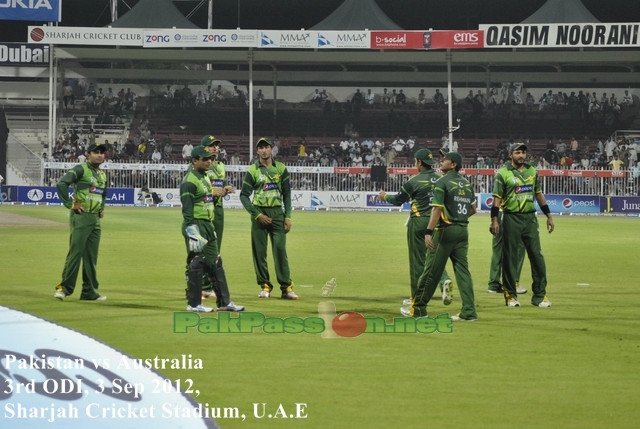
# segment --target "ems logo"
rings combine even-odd
[[[27,197],[32,201],[39,201],[43,199],[44,195],[43,191],[42,191],[38,189],[33,189],[29,191],[28,190]]]
[[[567,198],[563,200],[562,203],[563,208],[568,209],[570,209],[573,205],[573,201],[569,198]]]

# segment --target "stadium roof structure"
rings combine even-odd
[[[107,26],[111,27],[124,28],[169,28],[192,29],[198,29],[199,27],[187,19],[175,6],[171,0],[140,0],[133,8],[121,17]]]
[[[311,28],[313,30],[400,30],[403,29],[399,26],[386,15],[374,0],[345,0],[345,2],[326,18]]]
[[[544,5],[533,14],[520,23],[527,24],[552,23],[596,23],[600,22],[595,16],[590,13],[580,0],[549,0]]]

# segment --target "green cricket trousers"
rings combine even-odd
[[[460,317],[467,319],[477,317],[474,300],[473,282],[469,271],[467,258],[468,250],[468,229],[466,225],[453,224],[435,231],[433,237],[434,249],[427,252],[424,270],[420,277],[411,308],[413,317],[427,316],[427,305],[434,293],[449,258],[451,259],[462,302]]]
[[[286,249],[286,235],[284,229],[284,213],[281,207],[255,207],[262,213],[272,219],[272,224],[268,225],[264,225],[254,218],[252,219],[251,229],[252,253],[255,271],[258,285],[263,289],[266,287],[272,290],[273,286],[270,279],[267,261],[267,252],[268,238],[271,239],[272,252],[274,261],[277,281],[280,285],[280,289],[284,292],[292,284]]]
[[[418,281],[424,269],[427,251],[425,240],[425,235],[430,217],[410,217],[407,230],[407,238],[409,253],[410,281],[411,293],[413,297],[417,288]],[[441,288],[443,282],[451,279],[445,269],[439,283]]]
[[[502,221],[504,215],[501,211],[498,218],[500,227],[499,233],[493,236],[492,243],[492,256],[490,266],[490,272],[488,286],[489,290],[499,291],[503,289],[502,278],[503,236]],[[522,268],[524,261],[525,249],[523,244],[521,244],[518,249],[518,256],[519,260],[515,280],[517,285],[519,284]]]
[[[99,296],[98,289],[99,285],[96,268],[98,257],[98,253],[101,235],[101,228],[99,214],[84,212],[80,214],[70,211],[70,233],[69,250],[66,258],[61,280],[60,285],[66,295],[71,295],[75,288],[81,261],[82,263],[82,291],[80,297],[81,300],[96,300]]]
[[[533,282],[532,287],[532,303],[539,304],[545,298],[547,281],[546,274],[546,266],[540,243],[539,227],[535,211],[531,213],[505,213],[502,221],[503,239],[503,264],[502,264],[505,300],[512,298],[517,299],[516,284],[518,269],[518,248],[524,244],[530,262]]]

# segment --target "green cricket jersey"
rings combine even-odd
[[[510,161],[496,172],[493,195],[501,199],[501,208],[506,213],[532,213],[536,211],[535,206],[535,195],[541,192],[537,172],[530,164],[525,163],[522,171],[517,170]]]
[[[432,207],[442,207],[443,211],[437,226],[440,227],[447,225],[457,224],[466,226],[475,206],[475,194],[471,185],[464,177],[454,170],[452,170],[436,181],[432,203]]]
[[[395,195],[385,195],[385,201],[394,205],[400,205],[411,199],[411,217],[429,217],[431,213],[431,205],[435,183],[443,176],[433,169],[425,169],[409,179],[402,187],[400,192]]]
[[[240,196],[240,200],[247,211],[255,218],[261,213],[256,207],[282,207],[284,204],[285,218],[291,218],[291,195],[289,179],[289,174],[284,164],[274,160],[271,166],[267,168],[258,161],[249,167],[245,176]],[[252,203],[249,198],[252,192],[255,194]]]
[[[194,219],[213,221],[214,216],[214,205],[211,182],[206,175],[203,175],[192,169],[191,169],[184,178],[180,186],[180,196],[181,200],[184,225],[190,225]]]
[[[226,179],[226,172],[225,165],[221,162],[212,160],[210,168],[207,172],[207,175],[213,187],[224,188],[228,183]],[[221,207],[223,206],[223,197],[214,197],[215,205]]]
[[[64,206],[70,210],[75,202],[80,202],[84,208],[85,213],[97,213],[103,211],[107,195],[107,178],[105,172],[101,170],[96,170],[92,168],[88,161],[72,168],[57,182],[57,189],[58,195]],[[74,189],[73,202],[69,199],[68,189],[72,185]]]

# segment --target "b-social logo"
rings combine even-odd
[[[41,201],[44,196],[44,192],[38,189],[33,189],[29,191],[28,190],[27,197],[32,201]]]
[[[573,201],[569,198],[567,198],[563,200],[562,203],[563,208],[568,209],[570,209],[573,205]]]

